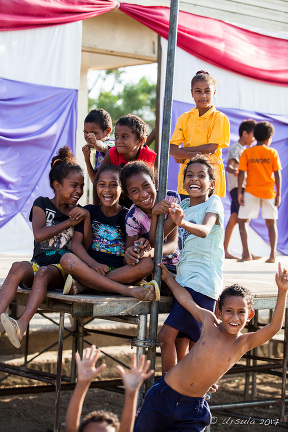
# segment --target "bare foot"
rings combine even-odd
[[[72,295],[76,295],[87,289],[87,287],[86,287],[79,282],[73,279],[72,281],[71,288],[69,294]]]
[[[275,263],[276,261],[277,260],[273,257],[269,257],[265,262],[266,263]]]
[[[243,257],[241,259],[237,259],[237,262],[241,262],[252,261],[252,256],[247,256]]]
[[[147,301],[151,301],[155,300],[156,296],[154,287],[150,285],[143,285],[141,286],[133,286],[130,290],[130,295],[140,300]]]
[[[225,259],[238,259],[238,258],[234,256],[227,252],[226,254],[225,252]]]
[[[252,260],[258,260],[262,258],[261,256],[258,256],[251,254],[252,258]]]

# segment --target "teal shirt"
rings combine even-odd
[[[224,234],[224,209],[220,197],[212,195],[206,202],[190,207],[190,199],[185,199],[180,204],[183,210],[185,220],[201,225],[206,213],[213,213],[219,215],[209,234],[205,239],[194,235],[183,229],[178,232],[182,242],[182,249],[179,262],[177,266],[177,275],[176,280],[180,285],[188,287],[209,297],[217,300],[223,289],[223,274],[224,252],[223,244]]]

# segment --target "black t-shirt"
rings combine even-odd
[[[74,230],[70,227],[64,230],[53,237],[45,240],[39,243],[34,240],[34,248],[32,260],[34,262],[41,266],[59,263],[62,256],[70,249],[70,245]],[[30,214],[29,219],[32,223],[33,209],[35,206],[40,208],[46,213],[46,226],[54,226],[70,218],[65,214],[58,210],[49,198],[39,196],[34,202]]]
[[[125,220],[128,209],[122,208],[120,212],[117,215],[110,217],[105,216],[101,210],[101,206],[90,205],[83,207],[89,211],[92,225],[93,240],[92,247],[88,252],[91,257],[96,261],[102,264],[105,264],[110,267],[120,267],[124,265],[123,259],[125,251],[126,235],[125,224]],[[84,234],[84,224],[82,221],[79,225],[75,226],[75,230]]]

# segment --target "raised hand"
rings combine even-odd
[[[77,366],[77,372],[78,382],[86,383],[90,383],[96,376],[100,374],[102,370],[106,367],[106,364],[103,364],[97,368],[95,366],[100,353],[100,349],[96,349],[96,348],[93,344],[92,347],[86,348],[83,355],[83,359],[81,360],[79,353],[75,353],[76,362]]]
[[[82,147],[82,151],[84,156],[85,161],[90,161],[90,157],[91,151],[89,145],[86,145]]]
[[[182,208],[177,204],[172,202],[171,207],[169,210],[169,215],[170,213],[171,218],[176,225],[181,227],[183,219],[184,219],[184,214]]]
[[[148,372],[150,365],[150,360],[145,360],[145,355],[141,356],[141,358],[138,367],[136,364],[136,356],[134,353],[132,356],[130,372],[126,373],[125,372],[122,366],[117,365],[117,369],[122,379],[126,392],[131,393],[135,392],[139,389],[143,382],[149,378],[154,372],[154,370],[151,370]]]
[[[89,133],[85,135],[85,139],[87,143],[90,147],[95,148],[97,147],[97,141],[95,135],[93,133]]]
[[[278,271],[275,276],[275,280],[278,287],[278,288],[283,290],[288,291],[288,276],[287,271],[284,267],[282,271],[281,263],[279,261],[278,266]]]

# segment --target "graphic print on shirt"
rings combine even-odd
[[[124,256],[125,248],[125,242],[124,235],[120,227],[110,225],[97,222],[98,221],[93,221],[92,226],[93,236],[93,240],[92,249],[99,252],[102,252],[119,256]]]
[[[40,249],[50,249],[45,254],[51,255],[55,254],[57,249],[57,252],[61,254],[61,250],[60,252],[59,249],[70,249],[70,245],[73,234],[73,229],[74,228],[70,227],[64,230],[53,237],[40,242]],[[46,209],[46,226],[52,226],[56,225],[54,221],[55,216],[57,212],[51,209]],[[55,249],[55,251],[51,251],[51,249]],[[63,254],[65,253],[63,250]]]

